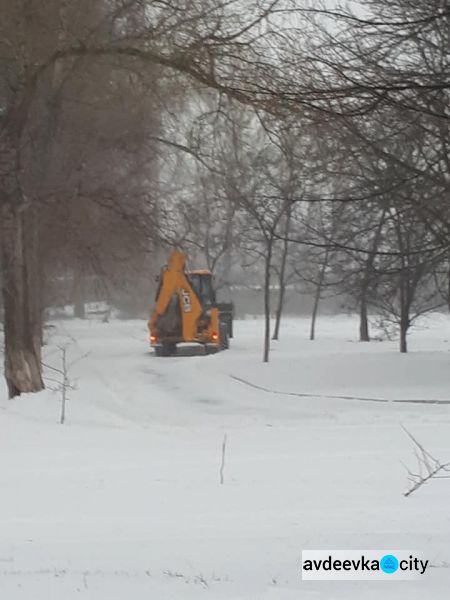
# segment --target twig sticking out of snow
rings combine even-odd
[[[67,394],[68,390],[75,390],[76,388],[69,378],[69,371],[72,366],[88,355],[88,353],[70,363],[67,362],[67,353],[68,345],[63,346],[57,346],[57,347],[61,354],[61,368],[58,368],[42,363],[45,367],[60,376],[60,380],[46,376],[45,379],[54,383],[57,387],[51,388],[53,391],[61,393],[61,410],[59,423],[64,425],[66,418],[66,402],[68,398]]]
[[[414,452],[417,462],[418,468],[418,472],[413,472],[405,466],[408,473],[408,479],[410,483],[410,487],[404,494],[405,498],[409,496],[427,482],[432,479],[450,478],[450,475],[439,475],[443,472],[450,472],[450,462],[446,463],[442,463],[430,454],[414,436],[402,425],[403,430],[414,443]]]
[[[223,439],[222,446],[221,464],[220,469],[220,484],[223,485],[224,483],[224,475],[225,461],[226,453],[227,435],[225,434]]]
[[[60,376],[61,380],[52,379],[48,377],[45,378],[58,385],[52,390],[61,392],[61,403],[60,424],[65,424],[67,394],[68,390],[74,390],[75,388],[73,384],[69,381],[67,358],[67,346],[57,346],[61,353],[61,368],[53,367],[49,365],[44,365]]]

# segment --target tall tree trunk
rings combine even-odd
[[[407,353],[407,335],[410,325],[410,311],[412,295],[411,295],[409,266],[408,259],[409,257],[408,252],[409,248],[408,239],[408,231],[402,229],[402,223],[398,212],[396,212],[396,218],[395,222],[400,258],[400,263],[401,267],[399,273],[399,294],[400,316],[399,324],[400,330],[400,353]]]
[[[229,201],[227,209],[225,236],[225,247],[223,265],[224,289],[226,301],[231,300],[232,296],[231,288],[232,272],[232,261],[233,239],[233,222],[235,209],[233,201]]]
[[[80,268],[76,267],[74,271],[73,294],[73,298],[74,318],[85,319],[85,307],[84,278]]]
[[[450,253],[449,251],[447,260],[448,260],[447,282],[447,307],[450,313]]]
[[[408,284],[408,274],[406,268],[406,261],[405,256],[404,253],[401,257],[402,263],[402,268],[400,272],[399,291],[400,315],[399,328],[400,326],[400,353],[407,353],[407,334],[410,324]],[[403,252],[403,248],[401,248],[402,252]]]
[[[403,320],[400,324],[400,352],[403,353],[407,353],[408,349],[407,348],[407,338],[408,326],[405,321],[404,323]]]
[[[24,393],[41,391],[43,387],[41,356],[42,330],[42,295],[40,283],[39,231],[37,220],[38,215],[33,206],[30,193],[26,199],[22,189],[24,175],[28,178],[33,169],[29,159],[25,161],[27,168],[21,169],[21,157],[29,151],[31,139],[24,140],[24,135],[29,119],[31,106],[36,97],[36,90],[44,74],[44,66],[48,60],[46,46],[49,42],[48,36],[53,36],[50,46],[57,43],[59,20],[53,20],[57,13],[55,5],[49,8],[45,21],[46,27],[42,28],[41,15],[37,16],[35,3],[26,2],[21,4],[19,13],[6,11],[1,17],[15,29],[11,45],[11,81],[15,82],[6,96],[0,121],[0,259],[3,278],[4,320],[4,346],[5,374],[10,398]],[[43,34],[46,38],[43,44]]]
[[[40,352],[42,335],[41,313],[37,296],[33,294],[37,289],[35,280],[32,249],[24,246],[29,243],[28,235],[30,231],[27,212],[8,202],[2,205],[2,229],[1,234],[4,312],[5,376],[7,382],[9,397],[12,398],[23,393],[36,392],[44,388],[42,377]]]
[[[291,218],[291,210],[288,211],[286,218],[285,234],[279,275],[279,289],[278,302],[276,312],[276,318],[274,331],[272,339],[274,340],[278,340],[280,331],[281,318],[284,305],[286,286],[285,278],[286,276],[286,269],[289,246],[288,238]]]
[[[367,301],[367,294],[365,289],[361,295],[360,302],[360,309],[359,313],[360,319],[359,334],[359,338],[361,342],[370,342],[370,336],[368,320]]]
[[[40,241],[40,232],[39,213],[35,207],[29,207],[23,214],[23,246],[25,258],[24,265],[24,272],[26,295],[27,326],[31,334],[34,351],[39,365],[41,365],[41,350],[43,343],[43,282],[41,266]]]
[[[264,310],[265,320],[264,343],[263,362],[269,362],[270,344],[270,294],[271,272],[272,252],[273,240],[271,239],[267,241],[267,253],[265,259],[264,289]]]
[[[375,233],[372,244],[371,249],[364,266],[364,276],[361,284],[360,303],[360,325],[359,329],[360,339],[361,342],[370,342],[370,336],[368,320],[368,308],[367,301],[369,290],[373,276],[373,269],[377,251],[380,243],[382,231],[386,216],[386,209],[383,209]]]
[[[311,318],[310,331],[310,340],[313,341],[315,340],[315,329],[318,310],[320,302],[321,286],[318,285],[316,290]]]
[[[38,231],[36,215],[23,197],[20,184],[20,143],[24,117],[23,113],[27,105],[26,98],[16,109],[5,116],[7,126],[0,130],[0,229],[1,266],[3,277],[4,329],[4,349],[5,375],[10,399],[23,393],[40,391],[44,388],[41,363],[42,315],[40,304]]]
[[[315,340],[315,329],[318,312],[323,284],[324,282],[326,269],[328,262],[329,250],[328,252],[328,248],[325,253],[324,260],[319,272],[319,276],[316,288],[312,313],[311,317],[310,338],[311,341]]]

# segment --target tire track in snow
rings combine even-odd
[[[394,400],[388,399],[363,397],[342,395],[330,395],[313,393],[287,392],[271,389],[248,381],[242,378],[233,375],[229,375],[231,379],[258,390],[273,394],[305,398],[312,398],[346,400],[366,402],[388,403],[413,404],[450,405],[450,400],[424,399],[392,399]]]

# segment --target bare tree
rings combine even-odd
[[[375,297],[372,302],[377,309],[383,314],[385,319],[397,325],[399,329],[400,341],[400,352],[407,353],[407,334],[414,320],[426,313],[439,308],[443,303],[435,287],[434,266],[441,258],[441,254],[423,254],[419,249],[428,246],[429,237],[422,224],[415,219],[411,209],[391,209],[386,221],[387,230],[384,235],[395,245],[398,255],[386,259],[378,265],[379,279]]]
[[[244,68],[245,62],[240,62],[239,55],[261,51],[260,43],[253,33],[275,8],[278,2],[252,2],[244,8],[236,2],[207,1],[201,6],[187,5],[188,14],[180,10],[176,2],[157,6],[150,2],[125,2],[81,1],[74,7],[56,2],[42,3],[35,0],[27,3],[3,3],[2,12],[0,57],[2,68],[0,134],[0,166],[2,226],[2,259],[5,323],[5,373],[11,398],[23,392],[39,391],[43,386],[38,342],[41,338],[36,316],[41,314],[40,308],[35,308],[36,299],[34,274],[39,273],[38,252],[32,246],[32,238],[26,233],[36,229],[34,221],[37,213],[35,199],[24,193],[23,175],[27,170],[22,149],[32,111],[37,109],[39,95],[47,93],[53,76],[60,82],[78,63],[78,58],[85,57],[96,62],[110,55],[130,68],[138,63],[179,73],[213,89],[226,92],[246,102],[247,94],[238,91],[235,78],[229,78],[229,59]]]
[[[403,427],[404,431],[414,444],[414,452],[417,463],[417,471],[412,471],[407,467],[408,479],[410,484],[408,489],[404,494],[405,498],[409,496],[432,479],[450,478],[450,475],[444,475],[450,471],[450,462],[442,463],[427,451],[423,446],[407,429]]]

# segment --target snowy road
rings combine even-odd
[[[402,357],[392,342],[355,343],[356,322],[348,317],[321,319],[318,341],[307,342],[307,321],[288,320],[268,366],[260,363],[261,321],[238,322],[231,352],[211,356],[185,355],[166,359],[154,357],[147,349],[144,322],[63,322],[51,333],[45,359],[48,364],[58,365],[57,344],[67,344],[74,363],[70,373],[78,388],[70,393],[66,426],[58,426],[59,396],[49,391],[9,403],[4,386],[0,388],[0,599],[41,600],[82,598],[109,599],[257,599],[372,600],[384,593],[389,600],[448,599],[450,586],[450,479],[432,482],[406,500],[401,493],[408,487],[402,462],[415,467],[412,445],[400,425],[414,433],[433,454],[450,461],[450,325],[448,317],[430,317],[411,338],[411,354]],[[303,548],[400,548],[423,549],[435,567],[423,581],[390,583],[301,582],[299,563]],[[227,435],[224,486],[219,479],[222,440]],[[423,404],[428,399],[442,403]]]

